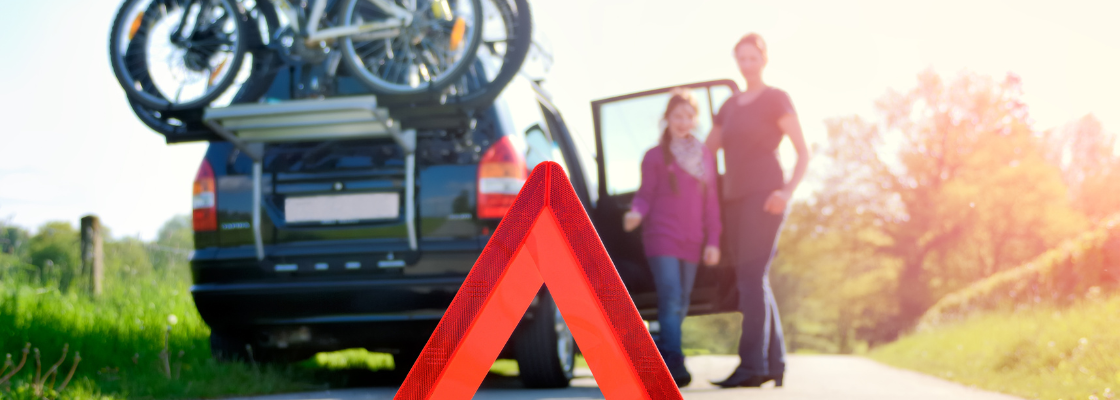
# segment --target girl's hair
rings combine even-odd
[[[758,34],[753,32],[745,35],[738,41],[733,50],[737,54],[741,46],[746,45],[751,45],[760,51],[764,62],[768,60],[767,50],[767,46],[763,38]]]
[[[690,90],[686,88],[675,88],[669,91],[671,95],[662,119],[667,122],[659,141],[666,167],[672,164],[675,160],[670,148],[670,143],[672,138],[668,122],[669,114],[680,105],[689,105],[693,110],[694,114],[699,112],[699,103]],[[677,184],[675,175],[670,173],[668,177],[671,189],[675,194],[677,191]]]

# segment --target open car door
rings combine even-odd
[[[598,199],[592,218],[604,244],[643,318],[649,320],[657,319],[657,302],[655,286],[644,252],[640,229],[626,233],[622,228],[623,216],[630,208],[633,197],[641,183],[641,164],[644,154],[656,145],[663,130],[661,120],[670,96],[669,91],[679,87],[689,88],[699,102],[697,136],[703,142],[711,130],[714,114],[725,101],[739,91],[736,83],[730,80],[718,80],[652,90],[593,101],[592,106],[596,139],[598,175]],[[737,310],[737,297],[733,269],[722,264],[716,267],[700,266],[693,292],[689,315],[698,315]],[[721,183],[723,166],[722,158],[718,158]]]

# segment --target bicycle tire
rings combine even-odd
[[[475,59],[481,40],[481,29],[482,25],[481,0],[460,0],[470,2],[474,11],[472,27],[466,42],[463,55],[435,79],[429,78],[426,85],[422,84],[415,85],[400,83],[392,83],[378,76],[368,68],[364,59],[356,50],[352,35],[342,38],[343,59],[354,76],[365,85],[375,94],[402,96],[438,92],[455,82],[466,73]],[[359,0],[349,0],[344,12],[343,21],[352,22],[355,17],[355,11]]]
[[[167,144],[185,142],[216,140],[224,140],[202,122],[203,109],[175,110],[157,110],[143,106],[132,97],[127,95],[130,107],[139,120],[152,130],[164,136]],[[252,57],[252,67],[249,78],[232,98],[230,104],[250,103],[256,101],[269,89],[277,72],[275,65],[275,56],[271,52],[262,50],[249,52]]]
[[[236,104],[254,102],[258,100],[269,90],[272,85],[280,64],[280,57],[272,48],[268,47],[268,43],[276,30],[280,29],[280,22],[274,8],[269,0],[258,0],[254,9],[244,11],[251,21],[255,18],[261,18],[257,23],[248,23],[250,28],[248,32],[252,39],[248,41],[249,47],[246,54],[251,54],[253,62],[250,75],[233,98],[230,104]],[[262,32],[260,22],[264,22],[267,32]],[[268,37],[267,42],[263,37]]]
[[[149,128],[165,137],[166,143],[223,140],[202,122],[202,109],[175,110],[150,108],[143,105],[132,96],[126,96],[132,110],[139,120]],[[276,63],[277,57],[273,51],[265,46],[264,40],[249,40],[249,50],[246,57],[252,56],[249,77],[241,85],[235,95],[231,97],[230,104],[250,103],[258,100],[270,88],[277,73]],[[266,26],[269,31],[279,28],[278,18],[271,7],[258,7],[260,12],[256,14]],[[262,33],[258,25],[250,24],[249,34],[254,38],[263,36],[269,32]],[[253,16],[252,10],[246,10],[247,15]],[[261,0],[258,6],[266,1]]]
[[[202,110],[162,111],[143,106],[131,96],[127,96],[130,108],[139,120],[149,128],[163,136],[166,143],[174,143],[194,141],[201,141],[220,138],[202,123]]]
[[[532,20],[531,11],[527,0],[513,0],[515,9],[511,9],[507,0],[494,0],[500,7],[504,6],[503,17],[507,18],[507,26],[511,26],[509,33],[514,39],[507,41],[506,45],[507,49],[503,57],[502,65],[490,82],[469,84],[465,82],[461,82],[460,94],[449,95],[444,103],[470,109],[488,106],[501,92],[516,75],[524,64],[532,45]],[[460,79],[464,80],[485,76],[485,72],[477,66],[472,66],[471,71]]]
[[[167,11],[182,10],[185,3],[188,7],[192,4],[189,0],[125,0],[118,9],[110,32],[109,51],[111,65],[118,82],[130,98],[149,108],[165,111],[200,109],[224,94],[234,82],[243,62],[249,40],[247,19],[238,4],[233,0],[212,0],[225,10],[221,17],[229,16],[234,28],[231,57],[217,66],[218,71],[211,71],[203,94],[188,101],[172,101],[160,90],[151,73],[148,63],[148,40],[157,35],[150,31],[161,18],[155,11],[161,11],[162,17],[168,17]],[[206,58],[205,49],[201,46],[195,46],[191,56]],[[213,75],[220,70],[226,72],[217,82],[213,82]],[[221,21],[212,26],[224,25]],[[184,89],[181,85],[178,94]]]
[[[139,120],[155,132],[164,136],[167,143],[173,143],[212,140],[224,140],[208,128],[202,121],[203,109],[173,110],[162,110],[145,107],[132,96],[126,96],[133,111]],[[232,98],[231,104],[249,103],[257,101],[269,87],[277,72],[274,66],[274,59],[272,54],[262,52],[261,58],[253,57],[253,68],[249,78]]]

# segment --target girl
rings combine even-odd
[[[762,79],[762,71],[767,61],[767,47],[760,35],[752,33],[743,37],[735,46],[734,53],[739,68],[747,83],[747,90],[726,101],[713,122],[713,129],[707,139],[707,147],[714,153],[721,148],[725,150],[726,170],[723,183],[723,206],[725,223],[727,227],[727,264],[735,268],[739,295],[739,307],[743,317],[739,351],[742,362],[731,376],[718,384],[722,387],[756,387],[773,379],[778,387],[782,385],[785,366],[785,349],[777,306],[769,284],[768,274],[789,199],[805,174],[809,156],[798,120],[789,97],[784,91],[766,85]],[[799,156],[791,180],[785,182],[776,151],[783,137],[789,137]]]
[[[716,185],[717,171],[712,153],[691,133],[696,126],[697,102],[688,90],[673,90],[663,117],[666,124],[659,145],[648,151],[643,158],[641,184],[633,200],[631,210],[624,216],[624,230],[631,231],[644,221],[642,235],[645,252],[652,270],[658,296],[659,321],[661,332],[659,350],[678,386],[686,386],[691,380],[681,349],[681,324],[688,311],[691,293],[698,265],[702,258],[706,265],[718,264],[721,226]]]

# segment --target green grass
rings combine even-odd
[[[737,354],[741,330],[742,317],[739,312],[714,314],[699,316],[691,316],[684,319],[682,326],[682,346],[686,356],[713,354]]]
[[[17,364],[26,342],[40,350],[44,370],[59,359],[63,346],[68,346],[69,352],[53,387],[58,388],[69,369],[76,351],[82,356],[74,378],[62,393],[46,392],[46,398],[63,400],[94,399],[98,400],[212,398],[323,389],[326,381],[338,380],[318,372],[345,370],[391,370],[395,368],[392,355],[353,349],[318,354],[311,359],[286,367],[216,362],[210,357],[208,329],[196,311],[185,284],[150,281],[115,286],[96,301],[78,293],[63,294],[56,289],[0,280],[0,357],[9,352]],[[6,385],[0,385],[0,400],[37,400],[31,385],[35,372],[33,356],[29,356],[26,366]],[[497,360],[490,372],[505,376],[516,376],[520,373],[514,360]],[[587,367],[581,356],[577,357],[577,365]],[[165,362],[162,354],[169,354]]]
[[[519,368],[518,363],[514,360],[500,359],[495,361],[490,370],[491,373],[503,376],[512,377],[519,376]]]
[[[347,349],[341,351],[318,353],[314,357],[299,364],[302,367],[309,369],[342,370],[353,369],[366,369],[371,371],[388,370],[396,369],[392,354],[370,352],[365,349]]]
[[[930,374],[985,389],[1036,399],[1097,399],[1120,398],[1116,393],[1120,388],[1120,296],[1102,300],[1098,296],[1064,308],[1042,306],[1011,311],[994,311],[957,322],[933,327],[871,351],[870,357],[885,363]]]
[[[10,353],[16,363],[26,342],[40,350],[45,370],[60,358],[62,348],[68,344],[69,353],[61,368],[68,372],[75,353],[80,353],[81,358],[74,380],[60,398],[94,398],[165,399],[211,397],[271,393],[310,388],[305,372],[297,368],[280,369],[253,365],[217,363],[210,358],[208,339],[209,331],[197,313],[185,285],[168,285],[153,280],[115,287],[96,301],[77,293],[64,294],[55,289],[0,281],[0,354]],[[30,356],[26,365],[6,387],[0,385],[0,399],[19,399],[34,375],[34,359]],[[60,385],[64,374],[55,385]]]

